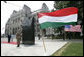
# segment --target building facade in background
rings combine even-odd
[[[46,4],[44,2],[41,9],[36,11],[36,12],[31,12],[31,10],[28,6],[24,5],[22,9],[18,11],[16,11],[14,10],[7,22],[5,28],[5,35],[12,34],[16,35],[15,34],[17,33],[18,29],[22,29],[21,25],[22,25],[23,20],[28,19],[32,19],[34,16],[35,20],[35,24],[34,22],[35,26],[35,35],[37,36],[39,34],[43,36],[45,35],[52,34],[54,30],[51,28],[44,29],[40,29],[40,27],[38,21],[37,12],[45,12],[49,12],[49,10]]]
[[[11,34],[16,34],[17,30],[20,29],[21,29],[21,25],[23,20],[26,18],[28,18],[27,15],[31,13],[31,10],[28,6],[24,5],[23,9],[22,9],[18,11],[16,11],[14,10],[7,22],[6,25],[5,29],[5,33],[6,35]]]

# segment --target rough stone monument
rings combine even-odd
[[[22,42],[23,44],[27,44],[31,45],[35,44],[35,36],[34,33],[35,35],[34,30],[35,32],[34,23],[35,23],[34,20],[35,20],[34,15],[38,13],[36,12],[32,13],[28,12],[30,13],[27,13],[27,18],[26,16],[22,23]],[[38,12],[43,12],[48,11],[48,8],[45,3],[43,3],[41,11]],[[27,7],[25,6],[25,8],[29,8]]]
[[[22,30],[22,43],[25,44],[31,44],[29,45],[35,44],[35,40],[34,31],[34,17],[31,19],[24,18],[26,19],[23,21]]]

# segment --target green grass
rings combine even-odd
[[[59,51],[64,50],[60,54],[59,56],[83,56],[83,43],[70,43],[70,44],[68,43],[69,45],[68,46],[66,45],[52,55],[52,56],[57,56],[57,54],[59,54]],[[63,48],[66,47],[65,49]],[[66,47],[67,46],[67,47]]]

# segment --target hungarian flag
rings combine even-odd
[[[70,8],[66,8],[54,11],[55,12],[43,13],[38,13],[38,19],[40,26],[41,29],[44,29],[50,27],[55,28],[66,25],[75,25],[75,22],[77,22],[77,11],[78,9],[74,7],[68,7]]]

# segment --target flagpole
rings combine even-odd
[[[42,39],[43,41],[43,45],[45,53],[44,55],[48,55],[46,53],[46,49],[43,37]]]
[[[63,29],[63,35],[64,39],[63,40],[67,39],[66,38],[66,33],[64,29],[64,26]]]
[[[64,30],[65,34],[65,38],[64,41],[66,38],[66,32]]]

